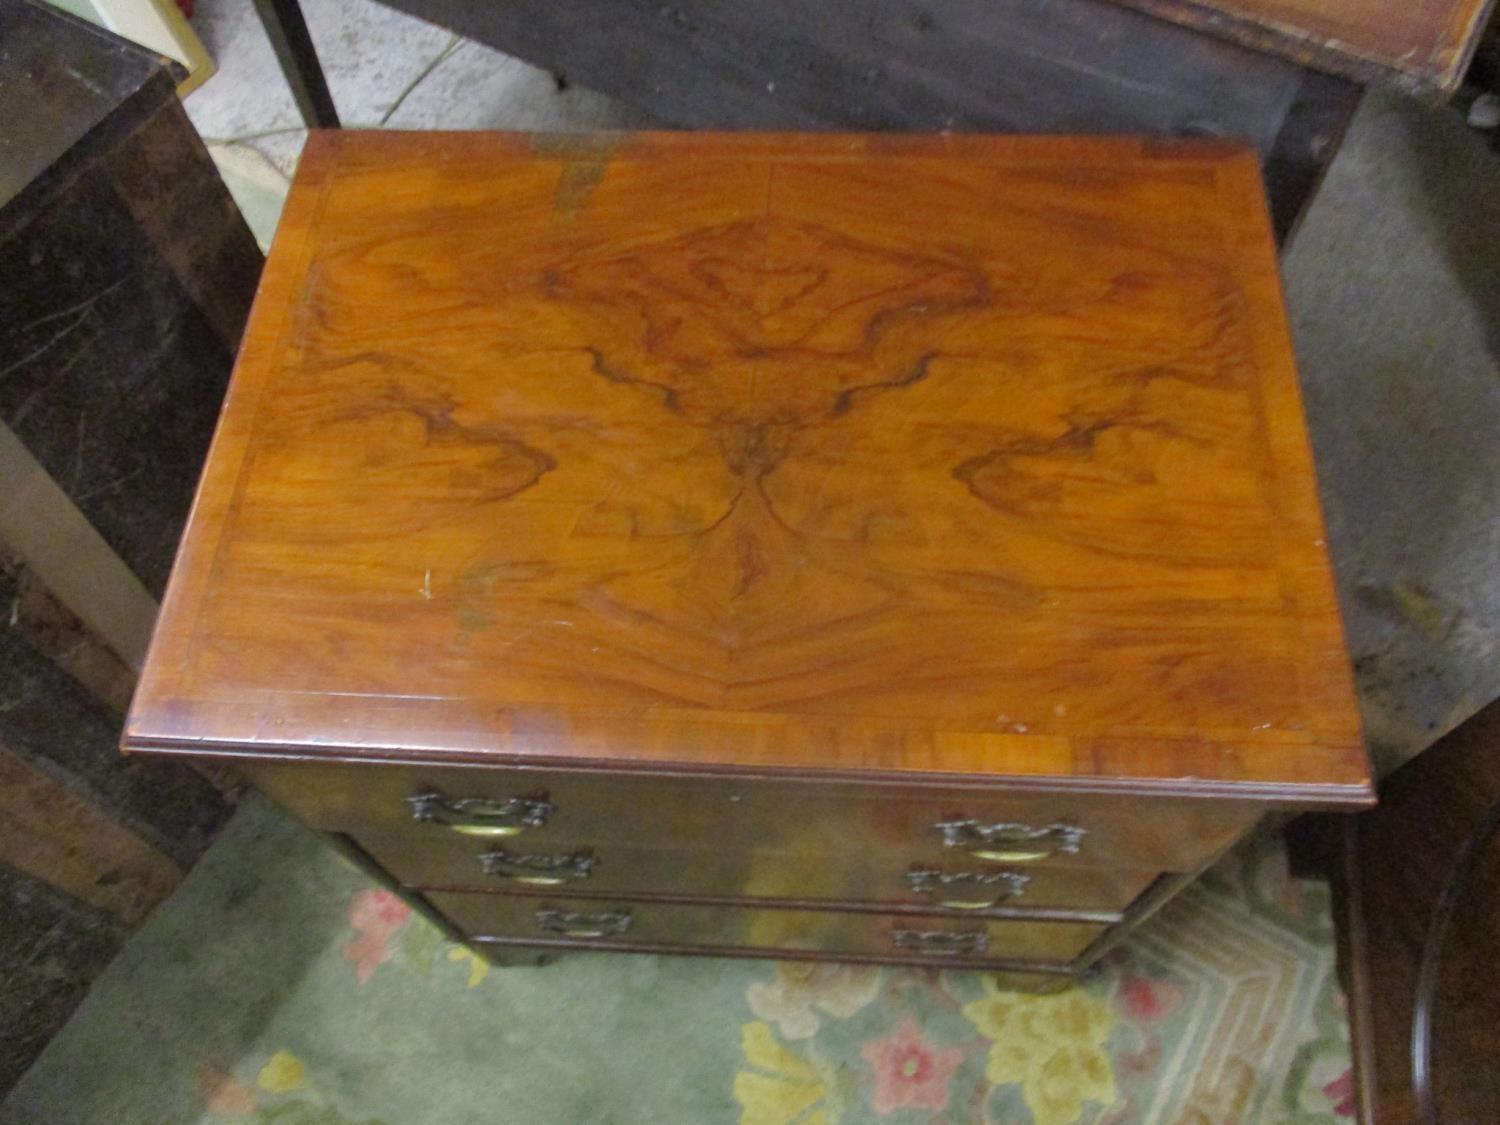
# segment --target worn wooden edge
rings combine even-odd
[[[384,752],[365,747],[255,745],[251,747],[212,745],[186,740],[137,739],[121,743],[123,753],[216,761],[228,766],[247,759],[263,762],[343,764],[361,766],[438,766],[481,769],[491,771],[556,770],[600,776],[634,776],[696,778],[731,777],[752,780],[846,783],[903,789],[925,786],[1048,793],[1240,800],[1250,803],[1305,809],[1356,810],[1375,805],[1372,784],[1289,784],[1095,776],[989,774],[906,770],[816,769],[780,766],[686,765],[677,762],[639,760],[623,765],[619,759],[571,757],[564,761],[555,757],[465,752]]]
[[[21,231],[43,211],[49,196],[67,189],[85,166],[97,158],[119,132],[130,132],[165,103],[176,100],[175,87],[178,64],[47,3],[35,3],[31,6],[103,42],[106,50],[131,54],[143,71],[140,82],[108,112],[103,111],[62,154],[0,206],[0,239],[8,239]],[[111,129],[98,128],[108,116]]]
[[[145,587],[9,427],[0,422],[0,548],[21,563],[50,591],[51,595],[132,669],[140,668],[156,618],[157,604]]]
[[[186,607],[197,603],[217,552],[219,535],[239,497],[231,485],[243,459],[258,408],[260,387],[247,387],[246,371],[266,364],[271,350],[288,331],[293,317],[293,285],[305,274],[313,252],[308,232],[315,225],[326,200],[334,156],[345,135],[340,131],[314,130],[310,132],[247,318],[239,352],[177,551],[149,647],[135,708],[154,691],[173,695],[178,684],[160,672],[171,661],[155,656],[160,650],[180,649],[191,640],[191,627],[186,618]],[[211,546],[200,545],[193,533],[196,528],[213,529]],[[205,565],[198,565],[199,554],[206,555]]]
[[[219,173],[208,148],[178,99],[169,99],[98,156],[113,170],[112,191],[155,251],[168,266],[176,282],[224,348],[228,368],[242,339],[264,258],[247,223]],[[168,150],[175,156],[171,175],[156,161]]]
[[[161,725],[186,695],[181,678],[189,667],[194,628],[191,608],[200,602],[216,564],[223,532],[241,498],[234,483],[244,481],[249,441],[267,389],[270,356],[281,353],[295,329],[294,291],[306,274],[310,238],[340,167],[385,157],[395,145],[410,157],[425,152],[450,160],[477,151],[519,159],[628,158],[634,150],[669,148],[681,154],[738,158],[754,153],[839,159],[828,151],[844,143],[851,161],[874,155],[1003,157],[1011,162],[1031,152],[1048,164],[1097,156],[1196,159],[1230,170],[1251,207],[1266,210],[1254,148],[1233,141],[1116,136],[1052,138],[1014,135],[800,134],[746,132],[722,134],[658,132],[556,136],[515,133],[408,134],[312,132],[276,240],[293,249],[271,257],[189,524],[197,534],[185,536],[153,644],[159,654],[150,667],[121,747],[128,752],[228,758],[258,756],[295,760],[398,761],[525,768],[564,765],[555,758],[445,747],[352,746],[280,744],[252,737],[224,729],[199,738],[178,738]],[[1237,736],[1195,754],[1184,750],[1179,775],[1168,779],[1092,772],[1021,775],[955,770],[905,771],[883,777],[890,784],[939,783],[1053,791],[1146,794],[1270,801],[1302,807],[1360,808],[1374,800],[1356,718],[1346,717],[1336,728],[1302,735],[1302,751],[1329,757],[1320,781],[1202,780],[1193,768],[1248,745],[1277,744],[1277,739]],[[713,773],[881,782],[879,769],[825,770],[763,761],[715,766],[683,759],[641,760],[632,769],[695,776]],[[1304,544],[1285,569],[1299,601],[1337,606],[1329,576],[1310,575]],[[1262,262],[1241,279],[1256,301],[1281,301],[1277,264],[1268,242]],[[1292,506],[1301,532],[1321,546],[1322,520],[1315,501],[1304,496]],[[1303,674],[1315,678],[1324,702],[1353,676],[1304,663]],[[579,753],[565,759],[569,769],[626,773],[618,764]],[[1311,465],[1306,434],[1282,433],[1270,439]],[[1257,356],[1291,343],[1284,323],[1275,340],[1258,339]],[[1073,746],[1082,759],[1098,753],[1097,745]],[[1150,738],[1149,732],[1127,732],[1128,738]],[[1276,362],[1290,364],[1290,350]],[[1291,383],[1281,393],[1297,394]]]
[[[954,956],[904,957],[895,955],[827,953],[797,949],[675,944],[534,937],[517,938],[488,935],[467,935],[464,941],[484,947],[549,949],[547,950],[639,953],[854,964],[951,968],[987,971],[992,970],[1073,978],[1077,975],[1070,963]]]
[[[1289,316],[1281,264],[1275,250],[1275,227],[1257,162],[1253,156],[1239,161],[1225,178],[1240,194],[1243,213],[1260,216],[1261,230],[1243,232],[1236,278],[1247,300],[1260,302],[1264,315],[1256,319],[1249,342],[1258,371],[1255,387],[1280,509],[1286,516],[1275,529],[1283,590],[1294,605],[1319,611],[1315,618],[1305,611],[1296,615],[1296,626],[1304,642],[1299,648],[1300,697],[1305,715],[1318,716],[1343,712],[1353,728],[1346,733],[1357,741],[1367,805],[1375,803],[1373,774],[1364,740],[1353,668],[1335,578],[1314,453]]]
[[[1321,38],[1303,29],[1287,24],[1271,23],[1191,0],[1114,0],[1152,16],[1264,52],[1284,56],[1304,66],[1368,83],[1392,84],[1412,95],[1442,100],[1457,90],[1478,43],[1479,33],[1493,8],[1494,0],[1487,0],[1469,7],[1467,19],[1461,15],[1445,30],[1444,44],[1436,45],[1425,59],[1413,52],[1411,57],[1391,58],[1342,40]]]
[[[772,909],[961,920],[1021,921],[1115,925],[1127,916],[1119,911],[1073,909],[1050,907],[1014,907],[1000,906],[981,909],[956,909],[918,903],[678,894],[665,892],[624,891],[619,893],[552,887],[477,888],[471,885],[432,884],[410,887],[416,892],[577,901],[628,901],[666,905],[692,905],[734,908]]]
[[[1363,1125],[1377,1125],[1378,1096],[1372,978],[1359,855],[1359,824],[1357,816],[1345,819],[1339,830],[1337,854],[1327,871],[1331,888],[1336,942],[1336,961],[1347,1001],[1357,1120]]]
[[[117,717],[123,717],[128,708],[136,681],[136,674],[115,651],[64,605],[28,565],[8,550],[4,541],[0,539],[0,573],[8,574],[16,589],[13,604],[8,607],[0,605],[0,612],[8,612],[12,626],[28,644],[68,674],[98,702]]]

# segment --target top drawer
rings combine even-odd
[[[953,857],[963,854],[1006,864],[1034,862],[1193,871],[1254,823],[1260,809],[1239,803],[931,787],[730,778],[693,778],[458,767],[257,762],[241,768],[256,785],[317,828],[357,833],[398,831],[441,839],[453,835],[583,845],[614,842],[651,846],[841,851],[851,848]]]

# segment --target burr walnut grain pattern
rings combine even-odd
[[[1011,778],[1040,787],[1145,788],[1341,805],[1366,801],[1368,779],[1255,157],[1231,145],[1091,139],[650,134],[575,138],[354,132],[312,135],[274,248],[125,740],[129,749],[846,775]]]

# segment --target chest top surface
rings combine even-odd
[[[1229,145],[1090,139],[669,134],[577,137],[346,132],[312,136],[277,237],[127,731],[126,748],[870,776],[908,773],[1028,784],[1255,795],[1336,804],[1364,801],[1368,781],[1268,224],[1253,155]]]

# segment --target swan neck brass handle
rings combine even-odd
[[[552,909],[540,909],[535,912],[535,922],[539,929],[574,938],[600,938],[620,935],[627,931],[632,923],[632,915],[627,911],[608,911],[588,913],[563,911]]]
[[[518,853],[496,848],[477,857],[485,874],[491,877],[529,885],[558,885],[587,879],[598,862],[591,849],[582,849],[566,853]]]
[[[1059,854],[1077,854],[1087,831],[1079,826],[1058,822],[1038,827],[1021,823],[1007,822],[988,824],[972,819],[953,819],[935,823],[932,829],[941,836],[946,847],[963,849],[977,858],[994,862],[1011,863],[1033,862]]]
[[[970,870],[950,873],[915,864],[906,874],[906,880],[913,891],[933,899],[937,905],[957,909],[984,909],[1021,896],[1033,876],[1024,873],[1002,870]]]
[[[515,836],[529,828],[541,828],[557,810],[544,793],[496,799],[486,798],[448,798],[434,789],[406,798],[414,820],[441,825],[460,834],[480,837],[499,838]]]
[[[898,929],[891,932],[891,939],[897,947],[904,950],[949,956],[972,955],[984,953],[988,948],[988,936],[981,932],[930,931]]]

